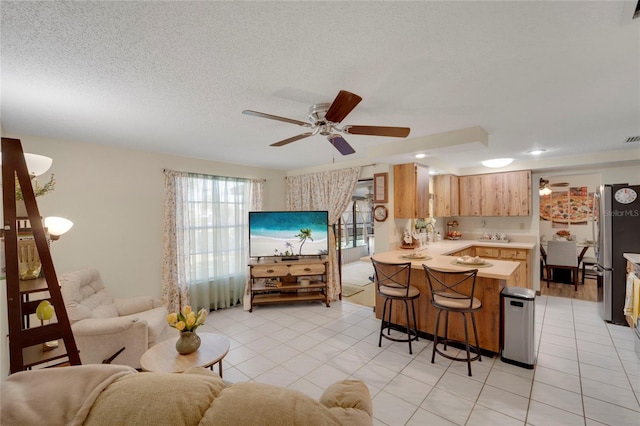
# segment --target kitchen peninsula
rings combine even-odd
[[[428,247],[412,251],[401,249],[372,255],[375,260],[391,263],[401,263],[410,261],[412,263],[411,284],[419,289],[421,293],[415,305],[418,330],[432,337],[435,327],[436,312],[430,301],[430,291],[422,264],[444,270],[457,270],[474,269],[474,266],[460,266],[454,263],[458,257],[465,254],[474,255],[476,248],[489,246],[497,249],[501,247],[531,251],[536,245],[527,243],[481,243],[470,240],[446,241],[430,243]],[[486,266],[478,267],[475,296],[482,302],[483,307],[476,315],[480,345],[482,349],[497,354],[500,349],[500,292],[506,286],[522,286],[518,281],[520,276],[518,271],[522,264],[518,261],[504,260],[489,258]],[[458,315],[450,315],[449,338],[464,340],[462,317]],[[404,307],[399,305],[394,307],[392,323],[402,326],[406,326]],[[376,295],[376,317],[381,319],[383,299]],[[408,254],[426,255],[424,259],[407,259]]]

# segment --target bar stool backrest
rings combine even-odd
[[[466,308],[471,309],[473,305],[476,283],[476,278],[478,269],[459,271],[447,271],[433,268],[423,265],[430,289],[432,304],[440,304],[444,301],[449,300]]]
[[[380,287],[385,287],[400,290],[399,294],[404,292],[403,296],[408,297],[409,293],[411,272],[411,262],[401,263],[387,263],[378,261],[371,259],[374,267],[376,288],[377,292],[381,294]]]

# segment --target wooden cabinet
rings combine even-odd
[[[459,180],[457,176],[448,174],[449,175],[438,175],[433,177],[434,211],[433,213],[434,217],[450,217],[459,215]]]
[[[530,261],[529,257],[532,250],[522,249],[501,248],[491,247],[475,247],[475,255],[487,259],[494,259],[516,261],[520,263],[520,267],[516,271],[514,279],[514,284],[520,287],[532,288],[530,273]]]
[[[460,204],[459,209],[460,216],[529,216],[531,209],[531,171],[526,171],[509,172],[466,176],[459,177]]]
[[[475,247],[470,247],[456,252],[450,253],[448,254],[451,256],[455,256],[459,257],[466,256],[475,256]]]
[[[516,271],[512,281],[514,285],[527,288],[532,288],[532,284],[530,275],[531,267],[531,259],[529,258],[531,254],[531,250],[525,249],[506,248],[479,246],[474,246],[455,252],[449,253],[450,256],[478,256],[484,259],[494,259],[501,260],[516,261],[520,263],[520,267]]]
[[[511,172],[503,173],[503,193],[502,216],[529,216],[531,213],[531,171],[520,171],[516,172]]]
[[[460,216],[482,216],[481,207],[483,180],[481,175],[472,175],[470,176],[463,176],[459,177],[459,212]]]
[[[427,166],[414,163],[408,163],[406,164],[394,165],[394,217],[412,219],[429,217],[429,170]]]
[[[328,261],[323,259],[309,259],[311,260],[279,261],[266,261],[249,264],[250,272],[250,294],[251,304],[249,309],[251,313],[254,305],[278,303],[285,303],[307,301],[320,301],[325,303],[328,308],[330,304],[327,289],[326,275],[328,268]]]

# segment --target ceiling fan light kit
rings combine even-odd
[[[410,128],[404,127],[369,126],[357,125],[347,125],[341,128],[337,126],[360,102],[362,98],[355,94],[341,89],[332,103],[321,103],[312,105],[309,109],[308,118],[309,122],[292,119],[250,110],[244,110],[243,114],[280,121],[305,127],[309,127],[313,130],[270,144],[277,147],[285,145],[298,140],[319,134],[326,137],[329,142],[343,155],[355,154],[355,149],[341,136],[334,132],[356,135],[362,135],[406,138],[410,134]]]

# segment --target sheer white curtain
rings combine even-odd
[[[291,177],[286,178],[287,186],[286,201],[288,210],[328,210],[329,225],[335,225],[350,202],[355,189],[360,171],[358,167]],[[339,282],[338,278],[339,274],[336,249],[336,238],[333,226],[329,226],[329,257],[330,269],[327,274],[328,292],[331,300],[336,300],[340,293]]]
[[[165,171],[165,183],[166,187],[163,268],[163,302],[172,311],[188,303],[197,309],[204,308],[212,310],[232,306],[242,302],[247,275],[248,253],[248,213],[250,209],[261,210],[264,181],[169,171]]]

